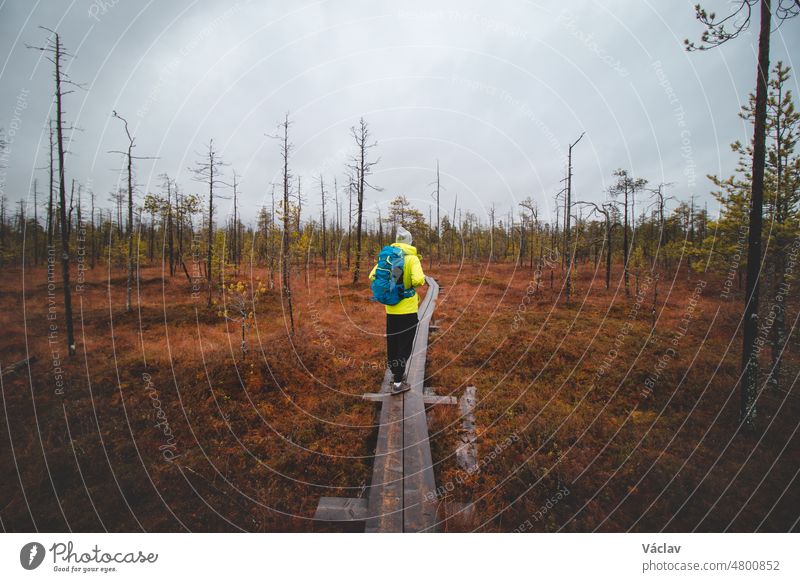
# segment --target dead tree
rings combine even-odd
[[[294,336],[294,322],[290,278],[290,261],[291,257],[290,248],[290,223],[291,213],[290,200],[291,180],[292,176],[289,169],[289,160],[294,146],[289,139],[289,128],[291,124],[288,112],[279,127],[279,132],[276,136],[280,141],[280,151],[282,162],[283,186],[282,216],[283,222],[281,257],[281,279],[282,297],[287,303],[290,325],[290,333]]]
[[[54,143],[54,132],[52,118],[49,122],[49,195],[47,215],[47,246],[50,247],[53,245],[54,231],[53,207],[55,188],[54,155],[55,144]]]
[[[618,169],[613,173],[617,178],[617,182],[613,185],[609,191],[610,195],[614,197],[622,195],[623,201],[623,264],[625,291],[627,297],[629,294],[629,274],[628,261],[630,253],[629,239],[628,235],[629,229],[629,209],[631,198],[635,196],[635,193],[646,186],[648,180],[642,179],[634,179],[625,169]]]
[[[570,235],[571,227],[570,222],[571,218],[572,200],[571,196],[572,190],[572,150],[582,138],[585,134],[585,132],[579,136],[577,140],[569,145],[568,150],[567,184],[565,194],[566,198],[565,205],[565,237],[566,285],[565,290],[567,303],[569,302],[571,294],[571,280],[572,252],[570,246]]]
[[[320,187],[321,207],[322,214],[321,218],[322,222],[321,227],[321,233],[322,237],[321,242],[321,252],[323,264],[323,268],[327,270],[327,242],[326,219],[326,195],[323,176],[320,173],[319,180]]]
[[[34,207],[33,239],[34,253],[34,265],[38,267],[39,261],[39,248],[38,229],[39,225],[38,220],[38,180],[34,179],[33,189]]]
[[[297,176],[297,204],[296,227],[296,231],[299,235],[301,232],[301,223],[302,201],[303,203],[302,193],[301,176]]]
[[[673,197],[665,197],[663,191],[664,188],[672,185],[672,183],[661,183],[654,189],[650,190],[655,198],[656,198],[654,203],[656,206],[659,218],[659,231],[657,244],[658,248],[657,254],[663,252],[663,248],[665,244],[665,205],[667,200],[673,199]],[[656,257],[654,258],[653,270],[655,268]]]
[[[489,228],[489,246],[490,244],[488,259],[488,263],[491,264],[493,258],[494,250],[494,239],[495,221],[496,209],[493,201],[489,209],[489,217],[490,221]]]
[[[269,232],[270,233],[269,240],[269,261],[270,283],[270,289],[274,289],[275,260],[276,257],[274,236],[275,230],[275,218],[276,214],[275,195],[275,187],[273,183],[271,193],[271,208]]]
[[[234,169],[232,186],[233,194],[233,220],[231,232],[231,260],[238,270],[240,258],[240,249],[241,245],[239,224],[240,222],[240,218],[238,214],[238,188],[239,184],[238,180],[239,176]]]
[[[436,259],[439,264],[441,264],[441,252],[440,211],[440,193],[441,189],[439,161],[437,159],[436,170],[435,190],[431,193],[436,203]]]
[[[452,219],[452,224],[451,241],[450,250],[448,256],[448,263],[452,262],[452,255],[455,250],[455,240],[456,232],[458,225],[457,216],[456,218],[457,210],[457,192],[454,199],[454,207]]]
[[[536,203],[529,197],[528,197],[519,204],[522,208],[528,211],[533,222],[533,226],[531,229],[531,240],[529,245],[530,267],[533,271],[534,266],[533,263],[533,239],[534,231],[538,231],[538,209]],[[526,218],[524,214],[522,218]]]
[[[91,211],[91,225],[90,233],[91,231],[90,254],[90,268],[94,269],[96,265],[97,253],[95,215],[95,195],[94,191],[90,191]]]
[[[73,91],[64,91],[64,85],[76,86],[62,70],[63,60],[71,56],[64,50],[59,34],[52,30],[41,27],[52,35],[45,45],[40,47],[31,47],[44,53],[46,57],[54,66],[55,95],[56,107],[56,141],[59,166],[58,174],[60,209],[60,226],[62,281],[64,300],[64,310],[68,352],[70,356],[74,356],[76,351],[75,344],[71,296],[69,231],[67,222],[65,160],[63,111],[63,97]]]
[[[167,191],[167,197],[164,211],[166,215],[166,221],[165,234],[167,241],[170,277],[174,276],[175,270],[175,260],[173,215],[174,209],[172,193],[172,181],[167,174],[162,174]]]
[[[614,225],[612,222],[612,215],[614,208],[613,203],[606,203],[602,205],[598,205],[592,202],[584,202],[582,201],[575,204],[591,206],[593,214],[595,212],[603,216],[604,222],[604,246],[606,249],[606,264],[605,285],[606,291],[610,288],[612,249],[612,232]]]
[[[206,263],[207,297],[207,306],[211,308],[212,302],[213,279],[212,274],[213,269],[214,223],[213,219],[214,211],[214,203],[216,188],[229,185],[222,180],[222,168],[227,165],[223,161],[213,145],[213,138],[208,142],[208,149],[198,161],[193,169],[194,175],[193,179],[207,185],[209,194]]]
[[[151,157],[145,157],[133,156],[133,150],[135,147],[135,139],[130,132],[127,120],[121,116],[116,111],[112,111],[112,115],[123,123],[126,136],[128,143],[125,151],[113,150],[110,152],[125,156],[126,163],[127,191],[127,208],[128,212],[127,225],[128,251],[126,293],[126,312],[130,312],[132,308],[132,290],[134,274],[134,260],[133,247],[134,239],[133,216],[133,198],[134,194],[133,171],[133,160],[156,159]]]
[[[346,266],[349,272],[351,265],[351,250],[352,246],[351,242],[352,228],[352,197],[354,185],[354,180],[352,177],[348,182],[348,223],[347,246]]]
[[[371,173],[373,167],[380,162],[380,157],[374,161],[368,161],[369,150],[377,146],[377,142],[370,142],[370,134],[367,122],[361,117],[358,127],[351,127],[351,132],[357,147],[357,152],[353,158],[351,167],[356,178],[357,196],[356,248],[355,265],[353,272],[353,285],[357,284],[359,279],[362,248],[362,227],[365,189],[370,188],[377,191],[382,190],[373,186],[366,179]]]
[[[332,236],[332,241],[336,241],[336,254],[337,272],[339,265],[339,254],[341,231],[341,208],[338,196],[338,182],[336,176],[334,176],[334,205],[335,223],[334,232]]]

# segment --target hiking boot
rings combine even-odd
[[[391,394],[395,395],[403,393],[410,390],[410,386],[405,380],[399,383],[391,383]]]

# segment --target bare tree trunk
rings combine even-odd
[[[233,220],[231,236],[232,241],[231,250],[231,258],[238,271],[238,235],[237,194],[238,196],[237,189],[238,185],[236,172],[234,170],[233,175]]]
[[[74,335],[71,294],[69,232],[67,222],[65,172],[64,161],[65,157],[63,133],[61,71],[61,62],[62,48],[59,35],[55,33],[55,60],[56,100],[56,121],[57,143],[59,166],[59,182],[61,253],[62,279],[64,299],[65,323],[66,327],[68,352],[70,356],[74,356],[76,351]]]
[[[353,186],[352,181],[349,186],[348,193],[348,209],[349,207],[348,216],[348,224],[347,247],[347,256],[346,263],[347,269],[349,272],[351,265],[351,244],[352,222],[352,192]]]
[[[213,283],[212,278],[213,242],[213,210],[214,212],[213,199],[214,169],[213,156],[213,151],[210,144],[209,149],[210,174],[209,187],[208,227],[207,246],[206,277],[207,275],[207,306],[211,308],[212,294],[212,287]]]
[[[326,199],[324,187],[324,181],[322,175],[320,175],[320,189],[322,209],[322,238],[321,251],[324,270],[327,270],[327,250],[326,243],[327,245],[326,220]]]
[[[441,265],[441,241],[440,218],[440,177],[439,162],[437,159],[436,184],[436,225],[437,247],[436,255],[437,263]]]
[[[610,287],[611,272],[612,256],[612,243],[610,218],[608,216],[606,219],[606,268],[605,287],[607,291]]]
[[[49,120],[49,196],[47,216],[47,247],[53,246],[54,231],[53,208],[53,203],[55,187],[54,166],[54,133],[52,125],[52,119]]]
[[[38,229],[39,228],[38,217],[38,182],[35,178],[33,191],[34,197],[34,215],[33,236],[34,258],[34,265],[38,267],[39,261]]]
[[[294,325],[293,310],[290,281],[290,238],[289,234],[290,216],[290,206],[289,202],[290,188],[289,158],[292,147],[289,141],[288,130],[290,124],[289,119],[287,114],[282,125],[283,133],[282,139],[281,152],[283,163],[283,222],[282,245],[282,288],[284,297],[287,302],[290,324],[291,334],[294,335]]]
[[[570,237],[571,233],[570,230],[572,199],[571,200],[572,168],[571,162],[572,158],[572,148],[583,138],[583,133],[575,142],[569,145],[568,154],[568,163],[567,186],[565,195],[566,199],[565,204],[565,237],[566,245],[565,249],[566,273],[566,285],[565,289],[567,302],[569,302],[571,294],[571,278],[572,254]]]
[[[363,207],[364,195],[364,174],[363,170],[365,154],[363,146],[361,149],[361,170],[359,174],[357,196],[357,213],[356,236],[356,242],[355,265],[353,272],[353,284],[357,285],[360,274],[360,266],[362,246],[362,242],[361,238],[362,234]]]
[[[362,242],[363,212],[365,189],[372,186],[368,184],[367,179],[371,169],[378,161],[371,162],[367,161],[367,151],[377,144],[369,142],[370,136],[368,125],[365,120],[361,117],[358,128],[352,126],[351,131],[358,149],[352,168],[355,172],[357,191],[357,210],[355,266],[353,272],[353,284],[357,285],[360,275],[360,268],[362,252]]]
[[[626,297],[629,295],[629,280],[628,259],[629,255],[628,236],[628,185],[625,183],[624,190],[624,200],[623,241],[623,258],[624,282]]]
[[[91,232],[90,255],[90,266],[93,270],[96,267],[97,253],[95,215],[95,196],[94,192],[91,192],[90,201],[91,199]]]
[[[756,416],[756,397],[758,390],[758,366],[755,342],[758,332],[759,277],[761,264],[761,251],[762,219],[766,142],[767,89],[769,70],[770,34],[771,18],[771,0],[762,0],[757,71],[753,149],[752,192],[751,196],[745,303],[743,327],[741,420],[745,428],[753,429]]]
[[[166,227],[167,231],[166,235],[168,239],[168,254],[170,277],[174,276],[175,272],[174,236],[173,235],[173,211],[174,207],[172,202],[171,185],[171,181],[167,178],[168,197],[167,202],[167,222]]]
[[[126,294],[126,312],[132,311],[132,290],[134,274],[134,260],[133,247],[135,232],[133,221],[133,190],[132,167],[133,161],[132,151],[135,146],[135,141],[129,130],[128,124],[127,120],[114,111],[113,116],[121,120],[123,124],[128,142],[128,145],[125,151],[117,152],[126,156],[127,184],[127,200],[128,214],[127,227],[128,249],[127,271]]]
[[[336,243],[335,250],[336,248],[336,267],[337,273],[340,265],[340,255],[339,251],[341,238],[341,209],[338,197],[338,183],[336,177],[334,177],[334,200],[335,206],[334,210],[335,214],[335,227],[333,237],[333,239]]]
[[[450,254],[448,257],[448,263],[452,262],[452,256],[455,251],[455,239],[458,223],[456,215],[457,213],[457,193],[454,202],[454,209],[452,219],[452,230],[451,237]]]

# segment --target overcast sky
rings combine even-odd
[[[125,147],[123,127],[110,115],[113,109],[129,119],[137,140],[136,154],[159,159],[137,163],[138,195],[159,191],[162,171],[176,177],[186,191],[201,191],[188,172],[211,137],[225,160],[240,175],[244,218],[252,221],[259,206],[269,204],[271,184],[278,181],[279,145],[268,137],[288,110],[292,121],[291,137],[296,146],[291,169],[302,177],[309,217],[320,210],[316,176],[343,181],[345,165],[355,149],[348,129],[364,115],[379,146],[373,151],[381,158],[371,182],[385,190],[367,194],[366,207],[371,211],[402,193],[427,215],[437,159],[441,167],[444,211],[450,212],[454,201],[484,217],[493,202],[501,215],[531,195],[548,217],[565,171],[567,145],[586,131],[573,153],[575,199],[601,200],[616,168],[624,167],[654,183],[674,182],[669,193],[684,200],[693,194],[709,200],[707,174],[731,174],[735,163],[728,143],[749,138],[751,130],[736,114],[754,85],[756,28],[720,49],[702,53],[685,53],[683,38],[698,39],[702,29],[689,2],[622,1],[529,2],[524,0],[464,1],[327,1],[135,2],[131,0],[57,1],[6,0],[0,3],[0,123],[9,141],[0,186],[10,203],[30,194],[34,178],[46,187],[47,120],[52,114],[52,66],[26,44],[44,44],[47,34],[38,25],[56,29],[75,58],[68,65],[69,76],[86,87],[65,97],[65,119],[79,127],[67,163],[67,175],[94,191],[103,206],[118,183],[121,159],[108,151]],[[781,27],[773,36],[772,63],[800,54],[800,18]],[[707,6],[722,15],[729,3],[709,0]],[[225,201],[219,219],[230,209]]]

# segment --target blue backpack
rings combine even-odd
[[[395,305],[403,299],[413,296],[416,292],[413,288],[405,289],[403,282],[404,254],[401,248],[390,246],[384,246],[379,254],[377,267],[375,271],[375,279],[371,285],[373,300],[385,305]]]

